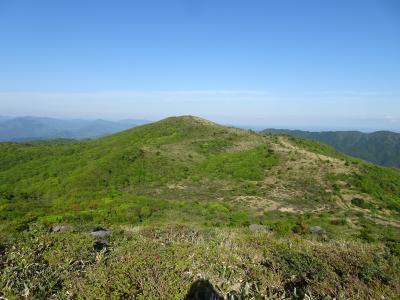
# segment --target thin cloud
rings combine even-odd
[[[400,119],[391,115],[386,115],[385,114],[384,119],[387,121],[391,123],[396,123],[400,122]]]
[[[321,91],[320,94],[325,95],[345,96],[355,96],[364,97],[375,96],[388,95],[388,93],[377,91],[364,91],[344,90],[328,90],[326,91]]]

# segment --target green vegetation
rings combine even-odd
[[[0,287],[5,297],[13,298],[17,295],[33,296],[40,299],[73,297],[84,298],[115,299],[136,297],[140,299],[183,299],[194,281],[200,276],[208,278],[219,293],[240,299],[282,298],[301,299],[306,295],[314,299],[337,298],[350,298],[375,299],[384,296],[395,299],[399,293],[399,260],[384,247],[365,243],[309,240],[298,236],[283,238],[271,233],[255,233],[245,229],[198,228],[185,226],[141,227],[126,226],[114,231],[108,242],[108,247],[98,251],[93,250],[90,236],[77,231],[49,234],[40,227],[31,228],[6,255],[0,282]]]
[[[400,134],[398,133],[386,131],[380,131],[372,133],[364,133],[356,131],[315,132],[302,131],[298,130],[290,130],[268,129],[263,131],[267,133],[286,134],[291,136],[309,139],[321,142],[325,144],[329,145],[342,152],[365,160],[374,163],[385,166],[394,167],[400,167]]]
[[[373,195],[376,198],[381,200],[381,207],[384,208],[400,211],[400,170],[396,169],[383,169],[373,165],[363,165],[363,172],[357,178],[357,183],[363,192]]]
[[[204,163],[200,165],[200,169],[199,173],[206,176],[209,175],[221,178],[231,177],[236,179],[249,180],[262,180],[265,175],[265,171],[277,163],[277,157],[269,152],[266,146],[262,145],[250,150],[231,153],[223,153],[210,156]]]
[[[400,171],[371,165],[339,153],[329,147],[315,142],[224,127],[195,117],[174,117],[96,140],[75,142],[67,140],[22,144],[0,143],[0,296],[10,299],[28,298],[183,299],[194,281],[200,278],[208,279],[221,295],[235,299],[293,298],[302,299],[306,296],[312,299],[382,298],[395,299],[399,297],[400,223]],[[97,227],[109,228],[111,233],[101,237],[90,233]]]

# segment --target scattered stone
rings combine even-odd
[[[95,240],[93,244],[93,247],[95,251],[100,251],[104,249],[107,249],[108,245],[107,241],[103,240]]]
[[[268,227],[264,225],[255,224],[251,224],[250,226],[249,224],[249,229],[254,232],[266,232],[268,231]]]
[[[60,232],[67,231],[72,229],[72,226],[67,224],[57,224],[59,225],[55,225],[51,228],[51,232],[54,233]]]
[[[322,235],[326,235],[326,232],[322,227],[318,226],[314,226],[310,227],[309,231],[311,232],[309,233],[321,235],[322,237]]]
[[[111,230],[108,229],[103,227],[97,227],[93,229],[90,234],[95,237],[98,238],[104,238],[110,235],[111,234]]]

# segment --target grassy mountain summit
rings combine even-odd
[[[0,262],[4,267],[0,283],[6,297],[17,297],[25,293],[39,297],[60,297],[66,293],[77,296],[103,298],[137,297],[150,298],[183,298],[191,283],[200,277],[209,279],[221,295],[249,299],[253,297],[299,297],[307,295],[341,297],[355,297],[357,291],[368,297],[383,295],[394,298],[398,293],[399,274],[395,270],[399,262],[400,192],[400,171],[376,166],[341,154],[331,148],[315,142],[276,135],[263,135],[250,131],[225,127],[197,117],[173,117],[91,141],[67,142],[61,141],[18,144],[0,142],[0,242],[4,249]],[[99,226],[111,229],[112,234],[105,239],[91,241],[88,231]],[[48,229],[60,224],[69,230],[48,234]],[[38,255],[30,257],[28,249],[34,248]],[[362,248],[356,262],[350,259]],[[39,270],[28,269],[34,262]],[[334,268],[337,264],[344,265],[339,271]],[[74,262],[85,261],[83,265]]]

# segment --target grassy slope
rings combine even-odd
[[[385,166],[400,167],[400,134],[398,133],[386,131],[381,131],[370,133],[365,133],[354,131],[313,132],[294,130],[267,129],[263,132],[270,132],[280,134],[287,134],[293,136],[315,140],[329,145],[340,151],[359,158],[381,165]]]
[[[300,285],[300,290],[314,294],[353,295],[353,288],[359,285],[366,295],[389,294],[399,279],[390,266],[398,263],[399,237],[400,171],[367,164],[340,154],[328,147],[314,142],[273,135],[260,135],[253,132],[224,127],[195,117],[176,117],[136,128],[94,141],[21,144],[0,143],[0,229],[4,245],[18,245],[4,257],[6,268],[2,282],[12,273],[28,272],[27,266],[18,264],[16,254],[26,257],[29,248],[47,245],[25,261],[40,259],[43,263],[41,273],[52,272],[55,282],[63,281],[62,287],[53,287],[58,297],[67,290],[80,294],[90,293],[88,287],[92,285],[92,293],[111,292],[111,287],[93,285],[93,277],[104,276],[115,282],[122,280],[125,259],[137,253],[138,244],[151,252],[142,254],[141,265],[133,276],[152,271],[147,264],[159,254],[165,264],[154,266],[169,275],[161,281],[167,285],[164,291],[155,291],[150,282],[132,282],[124,288],[135,294],[167,298],[168,292],[176,287],[175,280],[186,289],[202,266],[182,258],[181,248],[194,253],[194,257],[205,264],[211,263],[204,276],[213,280],[223,294],[244,288],[239,283],[272,285],[264,282],[267,278],[295,273],[295,280],[280,278],[276,291],[268,290],[271,294],[293,293],[296,284]],[[114,272],[90,249],[91,245],[85,231],[94,224],[113,227],[114,232],[110,242],[113,250],[100,254],[112,261]],[[335,256],[322,267],[318,264],[319,259],[335,249],[335,240],[346,240],[342,255],[353,255],[359,247],[365,250],[359,266],[355,266],[344,275],[333,270],[335,264],[345,262]],[[61,252],[61,257],[75,254],[75,247],[82,247],[82,260],[87,255],[84,280],[76,286],[75,279],[79,281],[81,271],[60,264],[60,270],[50,265],[59,263],[54,253]],[[8,297],[22,293],[27,283],[34,294],[33,272],[24,280],[15,280],[8,284]],[[42,229],[58,223],[74,224],[76,233],[46,236]],[[302,271],[304,263],[316,268],[331,270],[329,282],[321,281]],[[166,230],[160,233],[159,239],[166,239],[167,248],[162,248],[155,233],[161,225],[181,234],[180,239],[168,241],[170,232]],[[252,223],[263,224],[273,232],[254,235],[245,228]],[[321,239],[308,233],[308,226],[321,225],[328,233]],[[236,250],[225,257],[206,255],[208,250],[218,253],[228,247],[225,243],[235,244]],[[210,261],[222,259],[232,260],[235,256],[238,260],[228,266],[213,265]],[[376,247],[386,253],[386,261],[374,263]],[[229,267],[238,277],[231,282],[217,272],[228,272]],[[167,272],[163,269],[181,262],[185,270]],[[44,292],[51,294],[53,289],[44,279],[37,278],[44,287]],[[366,279],[357,273],[358,268],[372,268]],[[279,245],[296,242],[295,249],[281,250]],[[68,242],[73,242],[71,253],[62,251]],[[378,271],[391,279],[375,278]],[[30,237],[34,227],[39,228],[34,238]],[[250,271],[243,269],[246,264],[255,268]],[[260,265],[265,260],[270,260],[264,269]],[[202,233],[191,238],[192,230]],[[264,249],[264,245],[273,241],[274,245]],[[179,299],[184,291],[176,291]],[[301,237],[292,237],[293,230]],[[346,276],[355,277],[346,283]],[[207,251],[204,243],[212,245]],[[254,257],[252,263],[245,257]],[[80,260],[73,255],[71,261]],[[136,231],[137,225],[145,226]],[[399,291],[392,291],[391,298]],[[195,244],[187,243],[190,238]]]

